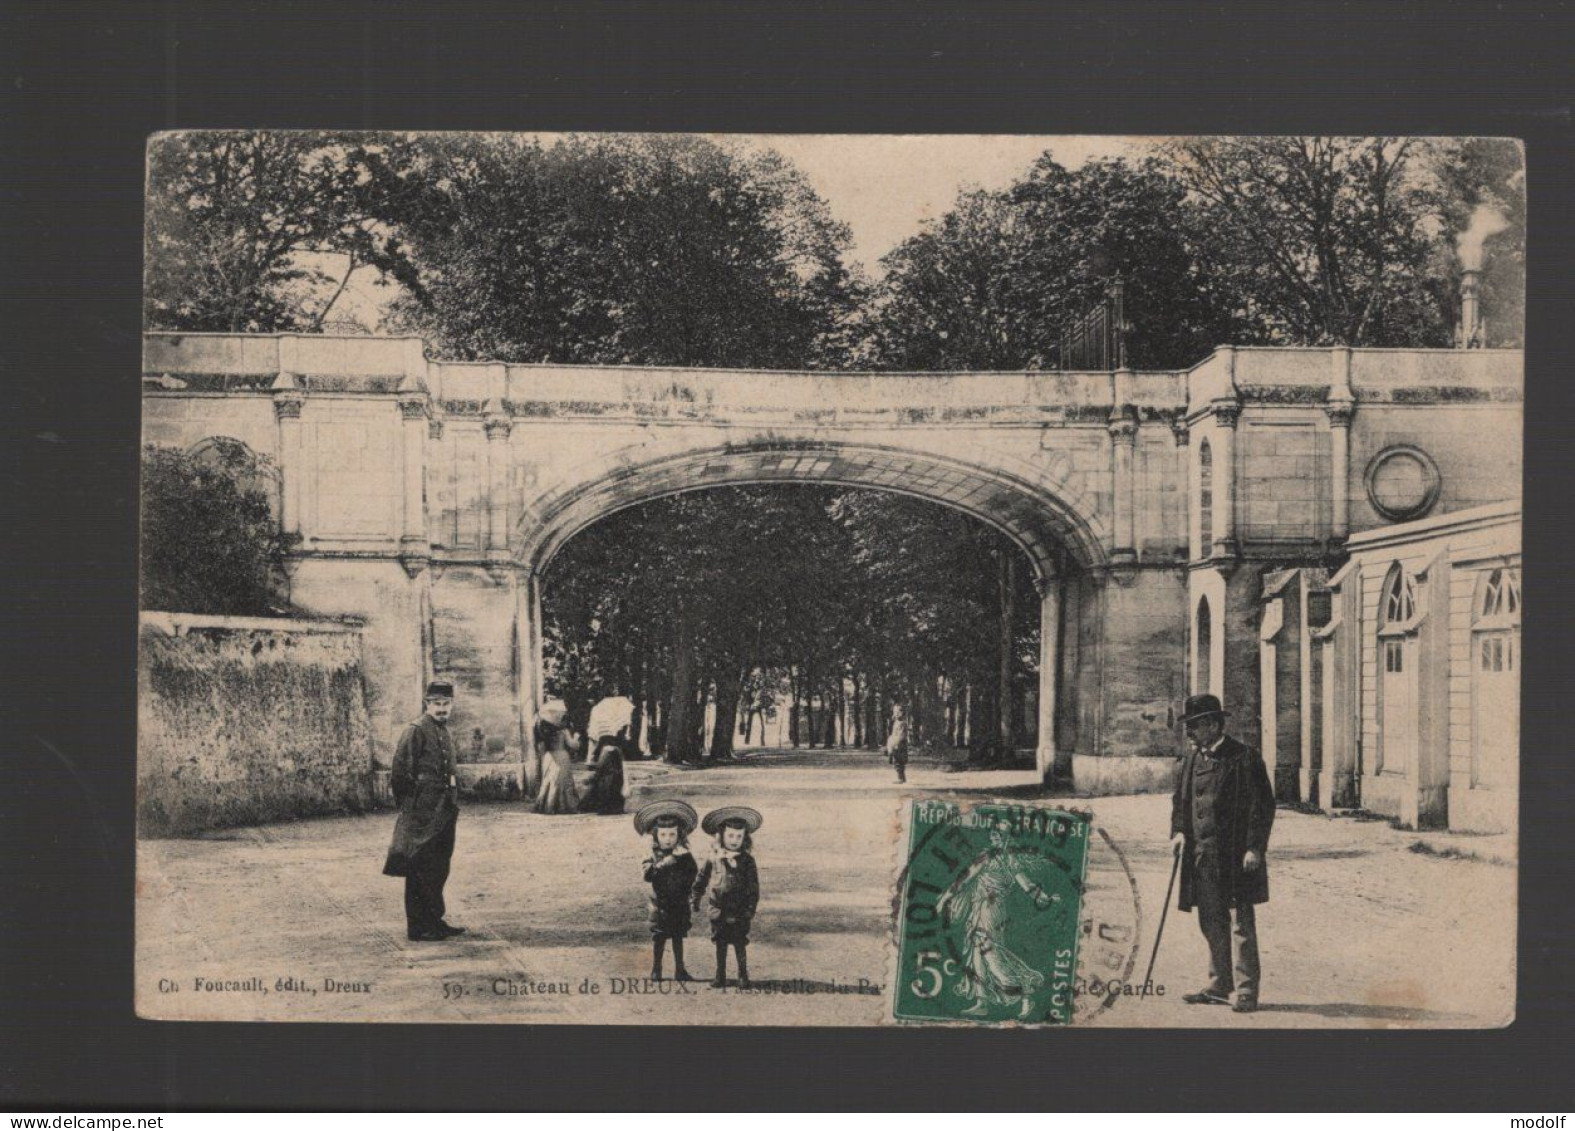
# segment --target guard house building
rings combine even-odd
[[[440,674],[460,685],[456,725],[521,763],[542,695],[540,578],[562,544],[602,517],[650,498],[733,483],[831,483],[899,491],[967,512],[994,526],[1025,551],[1041,601],[1036,750],[1041,772],[1088,794],[1170,789],[1181,747],[1177,710],[1186,693],[1220,694],[1241,737],[1258,741],[1281,799],[1373,809],[1415,823],[1504,828],[1514,815],[1519,667],[1522,354],[1518,351],[1222,347],[1188,370],[984,373],[809,373],[443,362],[413,338],[148,333],[144,345],[144,440],[192,450],[223,436],[270,458],[282,526],[292,540],[291,601],[308,614],[360,618],[378,774],[388,765],[397,724],[419,712],[423,681]]]

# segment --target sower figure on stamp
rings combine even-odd
[[[1225,715],[1218,697],[1204,694],[1187,698],[1182,719],[1192,748],[1185,758],[1174,797],[1171,827],[1174,851],[1181,855],[1181,884],[1178,911],[1197,909],[1199,925],[1210,950],[1209,982],[1203,990],[1183,995],[1190,1004],[1227,1004],[1234,990],[1236,1013],[1256,1010],[1261,978],[1254,906],[1268,901],[1266,853],[1275,812],[1273,790],[1261,759],[1244,744],[1224,733]]]
[[[454,688],[450,681],[429,682],[425,694],[425,714],[406,729],[396,749],[390,784],[400,812],[384,868],[384,874],[405,877],[405,906],[408,938],[414,941],[438,941],[464,933],[465,929],[446,924],[443,889],[449,873],[458,816],[456,762],[453,743],[447,723],[453,706]]]

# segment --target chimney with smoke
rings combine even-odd
[[[1461,265],[1461,318],[1456,333],[1457,344],[1461,349],[1483,348],[1485,336],[1484,324],[1480,311],[1480,278],[1485,241],[1506,228],[1509,222],[1497,209],[1485,204],[1479,204],[1473,213],[1468,225],[1457,238],[1457,252]]]

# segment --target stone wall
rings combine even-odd
[[[141,835],[177,835],[208,829],[335,812],[360,812],[374,807],[372,737],[363,687],[360,628],[342,623],[144,613],[141,619],[138,755],[138,816]]]
[[[310,615],[362,617],[367,709],[378,767],[386,768],[400,727],[419,713],[424,680],[451,677],[461,689],[453,722],[462,760],[485,766],[517,766],[540,696],[540,574],[573,534],[622,507],[678,491],[740,483],[831,483],[899,491],[974,514],[1017,541],[1039,578],[1067,578],[1056,698],[1056,760],[1092,791],[1153,787],[1170,776],[1180,739],[1172,716],[1196,671],[1196,606],[1207,594],[1212,612],[1209,677],[1243,739],[1259,735],[1263,710],[1258,644],[1265,574],[1287,569],[1337,568],[1346,539],[1397,520],[1395,475],[1381,476],[1383,513],[1368,500],[1368,468],[1425,462],[1431,493],[1415,513],[1436,516],[1519,495],[1522,361],[1519,351],[1221,347],[1190,370],[1154,373],[819,373],[441,362],[427,357],[417,338],[147,334],[144,343],[144,435],[148,442],[188,447],[222,434],[273,458],[280,476],[280,527],[294,539],[291,600]],[[1275,737],[1284,796],[1311,789],[1313,723]],[[1304,642],[1275,669],[1275,715],[1321,673]],[[1202,448],[1210,450],[1209,539],[1203,539]],[[474,771],[480,784],[515,769]],[[1293,786],[1290,751],[1301,750]]]

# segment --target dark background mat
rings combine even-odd
[[[5,380],[3,483],[6,670],[0,788],[0,1107],[147,1108],[877,1108],[881,1109],[1478,1108],[1534,1112],[1569,1105],[1575,773],[1560,709],[1568,679],[1571,360],[1571,14],[1566,4],[1234,4],[412,3],[12,2],[1,8],[0,355]],[[135,565],[143,151],[146,135],[167,128],[257,126],[850,132],[1215,133],[1425,133],[1522,136],[1528,143],[1530,205],[1527,397],[1527,619],[1518,1022],[1488,1033],[787,1031],[196,1025],[139,1022],[131,1012],[135,691]]]

